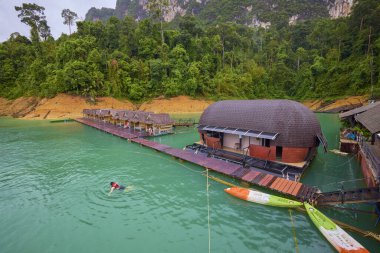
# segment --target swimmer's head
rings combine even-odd
[[[116,183],[112,182],[110,184],[111,186]]]

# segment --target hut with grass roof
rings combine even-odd
[[[301,168],[310,160],[314,157],[318,146],[321,144],[327,149],[327,142],[321,130],[320,124],[316,116],[310,109],[298,102],[287,100],[227,100],[214,103],[207,108],[201,116],[198,129],[202,145],[216,149],[239,153],[264,160],[274,161],[284,163],[298,164]]]

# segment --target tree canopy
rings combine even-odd
[[[77,32],[70,35],[63,35],[56,40],[50,39],[42,30],[45,20],[43,12],[44,8],[35,5],[16,7],[22,22],[25,22],[37,31],[44,40],[36,45],[35,34],[28,38],[15,33],[6,41],[0,44],[0,96],[12,98],[25,95],[50,96],[63,92],[89,96],[107,96],[124,97],[137,101],[148,99],[162,95],[169,96],[185,95],[215,99],[238,98],[248,99],[263,98],[284,98],[301,99],[322,98],[327,99],[339,96],[363,94],[372,92],[376,96],[380,96],[380,34],[379,17],[380,3],[375,0],[361,0],[355,2],[351,16],[334,20],[325,18],[299,22],[294,25],[285,24],[272,26],[268,29],[260,28],[253,28],[231,22],[218,22],[206,25],[196,17],[188,16],[178,19],[176,23],[163,23],[161,18],[150,18],[139,21],[127,17],[122,20],[112,17],[104,22],[99,21],[95,22],[83,21],[77,22]]]

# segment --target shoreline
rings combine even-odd
[[[8,116],[14,118],[29,120],[55,120],[72,119],[82,117],[82,110],[86,108],[92,109],[99,108],[103,108],[120,109],[148,111],[156,113],[167,113],[174,116],[181,115],[201,114],[214,101],[201,99],[196,99],[186,96],[180,96],[166,99],[164,98],[157,98],[141,104],[134,104],[130,101],[125,99],[117,99],[110,97],[98,97],[96,103],[89,103],[86,98],[79,96],[64,94],[59,94],[53,98],[20,97],[14,100],[10,100],[0,97],[0,117]],[[320,99],[316,100],[298,101],[310,109],[315,112],[330,113],[339,113],[340,111],[353,109],[359,107],[368,103],[369,95],[353,96],[326,102]]]

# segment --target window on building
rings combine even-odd
[[[265,147],[270,147],[270,140],[268,139],[261,139],[261,145]]]

